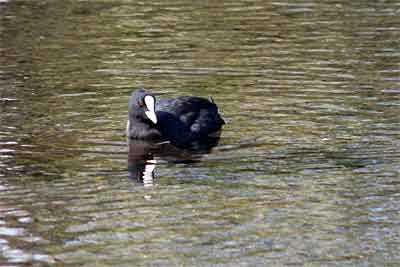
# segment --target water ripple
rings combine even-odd
[[[359,2],[272,1],[158,2],[113,1],[46,2],[40,1],[0,1],[1,24],[0,65],[0,242],[3,263],[11,266],[93,266],[93,262],[107,266],[185,265],[190,266],[303,266],[396,266],[399,261],[399,142],[398,107],[399,103],[398,28],[395,20],[399,7],[397,1]],[[129,154],[124,134],[128,97],[131,91],[140,87],[150,88],[157,97],[183,95],[213,96],[226,122],[219,144],[205,154],[149,152],[137,158]]]

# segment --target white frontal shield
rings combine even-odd
[[[144,97],[144,101],[147,109],[149,110],[145,111],[146,116],[155,124],[157,123],[157,119],[155,111],[155,98],[152,96],[148,95]]]

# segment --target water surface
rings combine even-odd
[[[400,185],[399,181],[400,91],[400,7],[397,1],[220,1],[151,1],[35,1],[11,0],[0,3],[0,265],[9,266],[347,266],[397,266],[400,261]],[[143,164],[134,169],[127,163],[138,160],[130,153],[124,135],[128,97],[131,91],[140,87],[150,88],[157,96],[188,94],[213,97],[227,122],[218,144],[208,153],[178,157],[159,153],[141,159]],[[135,179],[135,170],[148,173],[145,180]]]

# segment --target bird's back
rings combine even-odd
[[[212,102],[204,98],[187,96],[180,96],[182,97],[159,99],[156,105],[156,111],[157,115],[160,119],[160,128],[166,136],[176,139],[180,139],[181,141],[205,137],[220,130],[224,122],[220,115],[219,115],[217,106]]]

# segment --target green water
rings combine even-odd
[[[399,1],[157,1],[103,0],[81,1],[42,1],[2,0],[0,8],[0,266],[316,266],[398,266],[400,261],[400,40]],[[154,156],[152,181],[143,184],[133,179],[128,167],[128,149],[124,135],[129,93],[140,86],[150,89],[158,96],[190,95],[213,96],[226,122],[220,141],[208,154],[195,156],[195,161],[177,161],[162,155]]]

